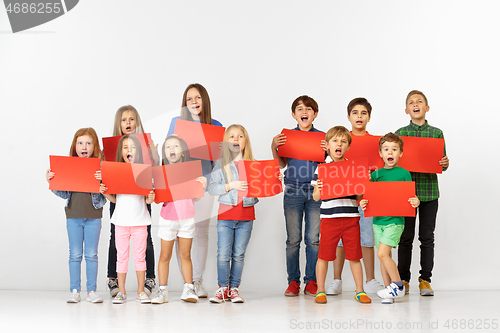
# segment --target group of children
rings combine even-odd
[[[195,303],[209,295],[202,285],[208,250],[208,232],[214,196],[218,196],[219,206],[217,220],[217,273],[218,287],[210,301],[214,303],[229,301],[236,303],[245,302],[239,292],[246,249],[251,236],[257,199],[237,194],[248,189],[248,182],[239,180],[238,163],[254,160],[248,132],[242,125],[230,125],[224,133],[221,158],[215,162],[201,160],[203,176],[196,178],[209,193],[201,198],[180,200],[162,203],[158,235],[162,241],[158,267],[158,288],[155,281],[154,251],[151,233],[151,205],[155,199],[154,189],[146,196],[126,194],[108,194],[106,185],[102,183],[100,170],[94,176],[101,181],[100,193],[52,191],[66,200],[66,215],[70,253],[69,258],[71,295],[68,303],[80,302],[80,272],[83,253],[87,264],[87,302],[99,303],[104,300],[96,294],[97,266],[97,251],[101,226],[102,210],[107,198],[110,202],[111,231],[108,261],[108,286],[114,303],[121,304],[127,300],[125,283],[128,266],[130,238],[133,242],[133,254],[138,284],[136,299],[142,303],[162,304],[168,302],[168,281],[170,260],[175,245],[184,284],[181,300]],[[363,289],[363,272],[359,259],[363,258],[367,278],[366,285],[387,303],[407,293],[410,276],[411,250],[414,234],[415,218],[378,217],[373,220],[363,217],[363,210],[369,203],[359,196],[320,200],[322,180],[317,177],[317,162],[279,157],[276,149],[286,142],[286,136],[279,134],[273,138],[271,147],[274,158],[278,158],[281,169],[287,167],[284,173],[284,209],[287,235],[286,252],[288,283],[284,296],[298,296],[300,289],[299,253],[304,219],[304,237],[306,248],[305,293],[315,296],[316,303],[326,303],[326,295],[342,293],[341,272],[345,258],[349,260],[356,285],[356,300],[362,303],[372,302]],[[410,173],[396,165],[403,152],[403,142],[397,134],[389,133],[380,140],[380,155],[384,162],[384,168],[371,173],[371,181],[416,180],[416,197],[408,200],[413,207],[419,207],[420,239],[422,243],[422,268],[420,280],[421,295],[433,295],[430,283],[433,259],[434,229],[437,210],[437,178],[435,174]],[[183,138],[173,134],[177,119],[222,126],[219,122],[211,117],[210,99],[205,88],[200,83],[187,86],[183,96],[181,115],[172,119],[167,136],[161,148],[161,158],[153,142],[148,148],[152,165],[181,163],[191,160],[188,146]],[[365,128],[371,116],[371,105],[363,98],[357,98],[348,105],[348,118],[352,125],[352,132],[341,126],[331,128],[320,145],[333,162],[343,161],[351,142],[351,135],[369,135]],[[141,143],[134,134],[145,133],[137,109],[127,104],[116,111],[113,136],[121,136],[116,153],[116,162],[143,163]],[[407,97],[406,111],[411,117],[410,125],[397,131],[401,136],[443,137],[441,131],[426,124],[425,115],[429,108],[424,94],[413,90]],[[103,159],[96,132],[90,127],[75,132],[69,156]],[[292,103],[292,115],[298,124],[295,130],[320,132],[312,124],[319,111],[317,103],[309,96],[300,96]],[[376,243],[385,287],[374,279],[374,247]],[[334,281],[324,290],[328,261],[334,261]],[[391,249],[399,244],[400,239],[398,267],[391,258]],[[48,182],[57,175],[47,169],[46,178]],[[440,163],[446,169],[449,163],[445,153]]]

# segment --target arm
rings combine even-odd
[[[155,198],[155,194],[153,190],[151,190],[149,194],[145,198],[145,200],[146,204],[150,204],[154,202]]]
[[[248,183],[245,181],[232,181],[228,183],[225,181],[221,164],[221,160],[218,160],[215,165],[213,170],[211,174],[210,182],[208,186],[208,192],[214,196],[218,196],[226,193],[233,189],[244,191],[248,188]]]
[[[366,209],[368,202],[368,200],[367,199],[363,199],[361,200],[360,201],[360,206],[364,212],[365,208]]]
[[[277,152],[278,147],[286,143],[286,137],[285,135],[280,133],[281,134],[276,135],[273,139],[271,146],[273,158],[278,159],[280,168],[282,168],[286,167],[287,163],[287,158],[278,156],[278,150]]]
[[[199,177],[195,180],[201,183],[203,187],[203,190],[204,192],[207,186],[207,178],[205,177]],[[195,202],[197,202],[202,198],[200,197],[201,198],[197,198],[196,197]]]
[[[415,197],[409,198],[408,201],[412,206],[414,208],[418,207],[420,203],[420,201],[416,195]]]
[[[319,201],[321,198],[321,196],[322,182],[319,178],[316,182],[316,186],[315,184],[313,194],[313,198],[315,201]]]
[[[114,194],[105,194],[104,191],[105,193],[108,189],[105,185],[101,183],[100,188],[100,193],[104,195],[106,199],[107,199],[111,202],[116,203],[116,195]]]

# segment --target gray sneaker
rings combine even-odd
[[[155,279],[151,278],[147,278],[145,281],[144,290],[149,297],[155,288],[156,286],[156,284]]]
[[[188,302],[197,303],[198,301],[198,297],[195,292],[193,284],[191,284],[185,283],[183,289],[182,295],[181,296],[181,300]]]
[[[87,295],[86,301],[93,303],[102,303],[103,301],[103,299],[94,291],[90,292],[88,292]]]
[[[75,289],[73,289],[73,290],[70,297],[67,301],[67,303],[76,303],[80,302],[81,298],[80,297],[80,293]]]
[[[118,281],[117,279],[113,279],[109,278],[108,281],[107,285],[110,293],[111,297],[115,297],[118,294],[119,290]]]
[[[169,299],[168,298],[168,286],[160,286],[160,287],[153,295],[153,297],[151,301],[152,304],[159,304],[168,303]]]
[[[208,297],[208,293],[207,292],[204,288],[201,282],[197,281],[195,281],[194,284],[194,289],[195,293],[198,297],[199,298],[206,298]]]
[[[326,294],[329,295],[337,295],[342,293],[342,280],[338,279],[334,279],[326,290]]]

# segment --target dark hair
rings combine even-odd
[[[354,99],[350,101],[347,107],[347,112],[349,116],[350,116],[352,109],[357,105],[361,105],[365,107],[368,113],[368,116],[371,116],[372,107],[370,103],[368,102],[366,98],[360,97],[356,98],[354,98]]]
[[[193,121],[193,119],[190,112],[187,108],[186,100],[188,91],[193,88],[197,90],[201,96],[202,102],[202,111],[200,114],[200,122],[207,124],[212,124],[211,111],[211,105],[209,96],[207,91],[201,84],[197,83],[192,84],[188,85],[184,92],[182,100],[181,119],[186,120]]]
[[[122,137],[119,142],[117,147],[116,158],[116,162],[125,162],[122,155],[123,143],[124,141],[128,139],[132,139],[133,140],[135,145],[136,145],[136,150],[138,158],[135,162],[136,163],[144,163],[143,161],[142,148],[140,140],[136,136],[131,134],[132,135],[127,135]]]
[[[186,142],[181,138],[175,135],[169,135],[165,140],[162,146],[162,165],[166,165],[170,164],[165,154],[165,145],[168,139],[173,139],[173,138],[178,140],[180,144],[183,154],[182,162],[189,161],[190,161],[190,156],[189,149]]]
[[[382,146],[385,142],[394,142],[399,144],[400,150],[402,153],[403,151],[404,142],[403,140],[399,135],[391,132],[390,132],[385,135],[379,140],[379,152],[380,150],[381,152]]]
[[[291,107],[292,113],[295,113],[295,110],[298,105],[302,102],[306,107],[309,107],[313,109],[314,113],[318,113],[319,109],[317,102],[312,98],[306,95],[302,95],[302,96],[297,97],[293,102]]]

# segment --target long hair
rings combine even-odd
[[[141,119],[138,112],[133,106],[129,105],[126,105],[121,107],[116,111],[114,123],[113,136],[120,136],[124,134],[121,129],[121,120],[123,112],[131,110],[134,113],[136,122],[136,126],[135,133],[139,134],[144,133],[144,129],[143,128]]]
[[[190,158],[189,149],[186,142],[181,138],[175,135],[169,135],[165,140],[162,146],[162,165],[166,165],[170,164],[165,154],[165,145],[168,139],[177,139],[181,147],[183,155],[182,160],[182,162],[190,161]]]
[[[94,148],[93,155],[90,157],[102,159],[103,155],[101,149],[100,150],[99,140],[97,135],[95,131],[92,127],[87,127],[89,128],[82,128],[77,131],[74,136],[71,146],[69,156],[73,156],[74,157],[78,156],[76,152],[76,142],[78,137],[86,135],[90,136],[92,139],[94,144]]]
[[[140,141],[135,135],[131,134],[132,135],[127,135],[122,137],[119,142],[117,147],[116,158],[116,162],[125,162],[122,155],[123,143],[125,140],[129,139],[133,140],[136,147],[136,151],[138,158],[133,162],[136,163],[143,163],[143,160],[142,149]]]
[[[250,161],[254,161],[250,140],[248,133],[245,128],[241,125],[237,124],[233,124],[227,128],[224,134],[223,141],[228,143],[229,137],[229,131],[234,128],[239,129],[243,134],[245,138],[245,147],[242,153],[243,160]],[[228,144],[222,144],[222,160],[221,166],[223,170],[224,177],[227,183],[233,181],[230,169],[230,163],[232,159],[232,155]]]
[[[188,111],[186,100],[188,91],[194,87],[199,93],[201,97],[202,101],[202,111],[200,115],[200,119],[201,123],[212,124],[211,111],[211,105],[209,96],[207,91],[201,84],[197,83],[191,84],[185,89],[182,100],[181,119],[184,120],[194,121],[189,110]]]

